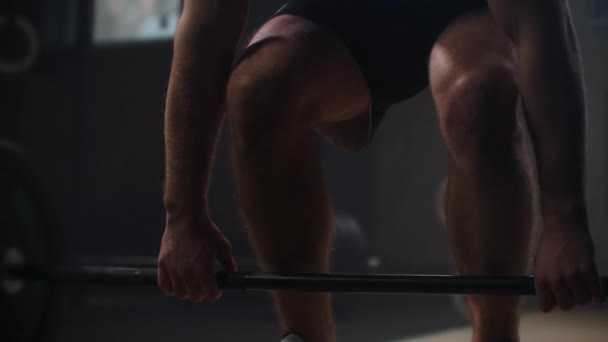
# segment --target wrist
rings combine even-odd
[[[165,226],[165,232],[176,234],[186,234],[199,233],[206,230],[209,226],[209,220],[205,220],[203,216],[198,213],[179,214],[179,215],[167,213],[166,217]]]
[[[545,227],[574,226],[587,227],[587,207],[586,202],[583,198],[561,197],[545,197],[543,200],[543,218]]]
[[[190,221],[198,221],[203,220],[209,217],[209,212],[208,207],[206,201],[183,201],[169,200],[165,199],[164,203],[167,219],[173,221],[181,221],[185,220]]]

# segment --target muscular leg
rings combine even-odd
[[[331,33],[308,21],[297,17],[285,15],[271,20],[256,34],[231,78],[228,91],[227,110],[231,128],[233,167],[239,202],[261,269],[268,272],[327,272],[329,268],[331,238],[332,212],[313,138],[313,128],[330,127],[324,135],[344,142],[344,147],[364,145],[367,141],[369,97],[367,86],[357,66],[342,43]],[[308,342],[335,341],[330,299],[329,294],[272,291],[272,298],[280,319],[283,332],[298,332]],[[330,132],[342,132],[331,136]]]
[[[527,134],[518,102],[519,93],[513,76],[515,61],[510,43],[495,25],[489,14],[485,11],[471,14],[453,23],[440,37],[431,57],[431,86],[439,114],[441,129],[450,154],[448,185],[446,195],[446,222],[453,253],[459,272],[466,275],[524,275],[528,273],[533,221],[533,178],[525,146]],[[470,296],[469,301],[474,331],[473,341],[479,342],[509,342],[518,340],[518,324],[521,300],[517,297]]]

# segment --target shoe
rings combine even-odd
[[[281,342],[304,342],[304,341],[301,337],[296,334],[289,334],[282,339]]]

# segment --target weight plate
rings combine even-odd
[[[48,235],[49,231],[39,196],[40,192],[32,172],[30,164],[24,156],[24,153],[14,146],[6,143],[0,143],[0,210],[0,235],[0,256],[4,264],[11,263],[28,263],[45,266],[49,265],[51,258]],[[47,312],[52,294],[52,290],[48,282],[22,282],[9,279],[3,279],[0,291],[0,325],[0,341],[33,341],[38,340],[45,322]]]

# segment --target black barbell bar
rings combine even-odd
[[[394,293],[427,294],[475,294],[498,295],[535,295],[534,277],[515,277],[456,276],[448,275],[336,274],[318,274],[235,272],[217,272],[217,280],[221,289],[258,290],[290,290],[320,292]],[[157,285],[157,268],[135,268],[92,266],[68,266],[45,268],[26,266],[8,266],[5,276],[14,279],[85,283],[108,285]],[[604,288],[608,289],[608,278],[604,277],[602,281]]]

